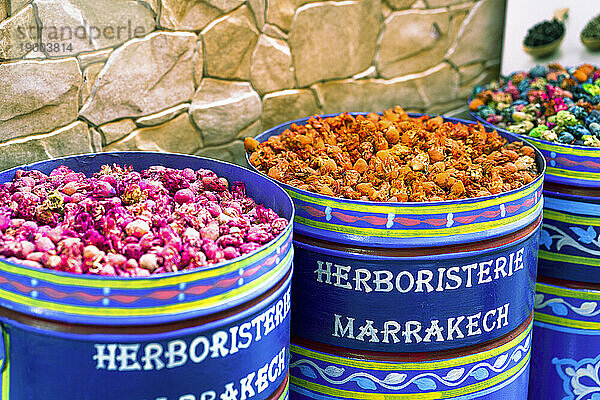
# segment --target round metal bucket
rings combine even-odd
[[[323,349],[315,349],[311,343],[293,344],[291,348],[290,377],[291,398],[297,400],[320,399],[366,399],[370,400],[407,399],[453,399],[526,400],[530,359],[532,319],[530,316],[514,333],[484,346],[477,346],[459,351],[394,355],[345,353]],[[552,397],[532,397],[536,399],[549,399]]]
[[[244,393],[247,399],[283,399],[287,397],[287,376],[289,337],[290,287],[293,251],[291,245],[292,223],[265,247],[237,259],[194,270],[140,278],[85,276],[31,268],[0,260],[0,317],[3,333],[1,399],[75,399],[204,400],[226,398],[234,393]],[[175,168],[209,169],[231,181],[245,181],[248,195],[291,221],[294,215],[293,205],[288,195],[269,180],[255,173],[231,164],[185,155],[131,152],[77,156],[43,162],[20,168],[39,170],[46,173],[63,164],[78,172],[93,173],[105,164],[131,165],[136,171],[157,165]],[[0,173],[0,182],[12,180],[16,169]]]
[[[519,190],[486,197],[456,201],[413,203],[383,203],[356,201],[327,197],[279,183],[291,196],[297,208],[294,227],[295,269],[293,284],[292,335],[298,338],[353,350],[399,353],[448,350],[478,344],[499,338],[518,328],[532,313],[537,263],[537,254],[542,205],[542,175]],[[309,119],[287,122],[256,137],[261,142],[284,131],[293,123],[301,125]],[[539,171],[544,171],[543,157],[537,153]],[[446,121],[469,123],[447,117]],[[515,135],[507,135],[509,140],[516,140]]]
[[[551,278],[592,283],[600,283],[599,267],[600,243],[598,239],[600,232],[600,149],[594,148],[553,143],[526,136],[521,136],[541,151],[548,165],[545,178],[543,227],[540,240],[539,263],[538,275]],[[502,132],[508,132],[493,126],[471,111],[472,116],[481,122]]]
[[[547,164],[545,182],[572,186],[575,187],[585,187],[596,188],[600,187],[600,148],[564,144],[551,142],[529,136],[513,134],[486,121],[475,113],[471,111],[471,116],[478,121],[485,125],[502,133],[509,133],[529,142],[542,152]]]
[[[542,278],[537,284],[533,341],[529,394],[531,399],[596,399],[600,390],[600,286]]]

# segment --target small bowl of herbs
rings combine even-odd
[[[582,31],[580,35],[580,39],[583,44],[591,51],[595,51],[600,50],[600,14],[588,22]]]
[[[565,25],[564,21],[568,15],[568,8],[555,11],[553,19],[549,20],[545,20],[536,24],[528,30],[523,42],[523,48],[525,52],[535,57],[542,57],[550,55],[557,50],[565,36]]]

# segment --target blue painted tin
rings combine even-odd
[[[600,286],[547,279],[543,279],[537,286],[535,305],[535,314],[529,395],[529,399],[568,400],[594,400],[598,398],[600,391]]]
[[[532,312],[537,264],[537,254],[542,205],[542,175],[520,190],[486,197],[456,201],[416,203],[379,203],[332,198],[280,184],[289,193],[296,205],[294,239],[296,271],[293,280],[293,297],[298,300],[292,309],[292,335],[306,340],[355,350],[398,353],[448,350],[478,344],[502,337],[520,326]],[[257,140],[264,141],[288,128],[292,123],[301,124],[308,120],[304,119],[285,123],[258,136]],[[537,153],[539,171],[544,171],[543,157]],[[462,120],[447,118],[451,122],[470,123]],[[515,135],[506,135],[511,140],[516,140]]]
[[[504,238],[471,245],[437,247],[428,249],[368,250],[315,240],[296,234],[294,240],[296,270],[293,279],[293,297],[298,300],[292,310],[292,331],[294,336],[330,345],[368,351],[393,352],[415,352],[436,351],[468,346],[496,339],[516,329],[533,311],[540,218],[528,227]]]
[[[316,349],[312,343],[296,344],[293,338],[291,349],[290,376],[290,399],[297,400],[367,399],[371,400],[404,399],[451,399],[526,400],[530,359],[532,318],[530,317],[515,331],[503,338],[484,346],[477,346],[460,351],[406,355],[398,354],[382,356],[374,353],[347,352],[338,348]],[[535,399],[549,399],[549,397],[535,397]]]
[[[542,152],[547,164],[546,175],[546,182],[577,187],[586,187],[595,188],[600,187],[600,149],[591,147],[565,144],[551,142],[529,136],[521,135],[520,138],[529,142]],[[489,123],[475,113],[471,111],[471,116],[478,121],[485,125],[502,133],[511,133],[506,130]]]
[[[600,193],[597,189],[600,185],[600,149],[595,148],[554,143],[527,136],[521,136],[541,151],[547,163],[544,194],[544,217],[540,243],[539,262],[539,275],[557,279],[593,283],[600,283],[600,276],[598,272],[600,251],[600,243],[598,239],[600,232]],[[502,133],[508,131],[495,127],[471,111],[472,116],[484,124],[497,130]]]
[[[3,334],[1,399],[77,399],[202,400],[230,398],[235,392],[253,399],[287,399],[287,375],[289,336],[290,288],[293,252],[291,244],[292,226],[291,222],[286,230],[270,243],[256,251],[234,260],[187,272],[167,273],[146,278],[83,276],[48,270],[35,269],[0,260],[0,318]],[[87,173],[98,171],[102,165],[114,163],[130,165],[137,170],[159,165],[175,168],[210,169],[231,181],[244,181],[251,197],[291,221],[294,215],[293,203],[285,192],[267,179],[246,169],[227,163],[185,155],[129,152],[69,157],[35,164],[21,168],[39,170],[46,173],[60,165],[66,165],[75,171]],[[0,173],[0,183],[12,179],[16,168]]]
[[[594,193],[590,191],[569,191],[572,193],[562,193],[549,190],[544,190],[544,218],[540,241],[539,262],[538,270],[540,276],[573,281],[592,283],[600,283],[600,243],[598,239],[600,235],[600,197],[589,196]],[[560,189],[566,191],[564,187]]]

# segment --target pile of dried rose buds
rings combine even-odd
[[[232,259],[254,251],[273,239],[287,227],[288,221],[280,217],[272,210],[257,204],[245,194],[245,185],[239,181],[229,186],[228,181],[209,170],[179,170],[156,166],[140,172],[118,166],[105,166],[91,178],[62,166],[46,175],[38,171],[17,170],[14,180],[0,185],[0,256],[17,263],[33,267],[83,274],[136,277],[196,268]]]
[[[249,160],[252,165],[272,178],[301,189],[329,196],[368,201],[407,202],[438,201],[487,196],[517,189],[533,181],[540,174],[536,166],[534,149],[520,142],[510,143],[496,132],[487,132],[482,125],[445,122],[442,117],[423,116],[413,119],[398,106],[379,115],[374,113],[354,117],[346,113],[323,119],[317,116],[309,119],[306,125],[293,124],[280,135],[272,136],[262,144],[250,137],[245,140],[246,150],[251,153]]]

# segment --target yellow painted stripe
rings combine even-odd
[[[548,323],[560,326],[588,330],[600,330],[600,322],[579,321],[546,314],[536,311],[534,315],[534,320],[541,322]]]
[[[557,155],[566,154],[580,156],[584,157],[599,158],[600,160],[600,149],[596,149],[592,148],[588,149],[581,149],[575,148],[571,146],[566,146],[555,145],[545,142],[539,142],[534,140],[535,146],[539,149],[550,151],[554,151]]]
[[[12,293],[0,289],[0,297],[1,297],[13,302],[31,307],[37,307],[45,309],[69,314],[103,316],[116,316],[129,317],[155,315],[194,311],[213,307],[219,304],[233,301],[243,296],[262,285],[281,272],[280,270],[289,268],[292,260],[292,256],[289,252],[285,259],[275,268],[260,278],[248,284],[220,295],[187,303],[180,304],[180,303],[154,307],[140,308],[128,308],[76,306],[56,303],[36,299],[25,296]]]
[[[591,290],[587,289],[574,289],[552,286],[540,283],[536,283],[536,292],[544,294],[549,294],[558,296],[562,297],[566,297],[584,300],[591,300],[600,301],[600,291]]]
[[[397,215],[409,214],[418,215],[437,214],[451,212],[455,213],[476,210],[502,204],[525,197],[534,192],[542,185],[542,179],[531,186],[523,190],[510,195],[497,197],[498,198],[472,203],[464,203],[460,204],[428,206],[424,203],[424,205],[419,207],[393,206],[381,206],[371,203],[366,204],[348,203],[337,201],[331,198],[323,199],[314,197],[286,189],[287,193],[293,198],[315,204],[346,210],[359,211],[369,213],[380,213],[384,214],[393,213]]]
[[[518,345],[530,333],[533,322],[532,321],[525,330],[515,338],[502,346],[487,351],[466,356],[442,361],[432,362],[397,363],[389,362],[375,362],[353,359],[326,354],[314,351],[292,344],[290,348],[292,352],[307,357],[334,364],[363,369],[380,371],[407,370],[429,370],[456,367],[489,359],[499,355],[508,350]]]
[[[479,223],[474,223],[447,228],[429,229],[414,229],[414,227],[409,227],[400,230],[376,228],[369,228],[341,225],[341,224],[316,221],[296,215],[294,222],[312,227],[334,232],[364,236],[393,237],[412,237],[435,236],[446,236],[470,233],[481,232],[509,224],[522,219],[529,215],[540,212],[543,206],[542,202],[538,202],[537,206],[530,209],[523,213],[511,217],[498,220]]]
[[[8,333],[4,332],[3,337],[5,348],[5,355],[4,368],[2,372],[2,400],[9,400],[10,386],[10,338]]]
[[[529,362],[530,354],[530,349],[528,352],[518,364],[510,369],[490,379],[471,385],[443,391],[424,393],[398,394],[369,393],[352,391],[338,389],[314,383],[292,376],[290,377],[291,383],[309,390],[322,394],[350,399],[379,400],[399,399],[400,400],[408,399],[429,400],[451,398],[484,390],[508,379],[518,373]]]
[[[575,224],[596,226],[600,226],[600,217],[587,217],[579,216],[571,214],[564,213],[554,210],[544,209],[543,214],[545,219],[548,219],[568,223]]]
[[[541,259],[552,261],[567,262],[575,264],[586,265],[596,267],[600,267],[600,257],[598,258],[578,256],[565,254],[551,252],[544,250],[539,250],[538,256]]]
[[[546,175],[551,175],[569,178],[575,178],[585,180],[596,180],[600,179],[600,173],[596,173],[577,171],[561,169],[562,168],[547,167],[546,171]]]
[[[187,273],[173,277],[155,278],[123,279],[119,280],[115,279],[94,279],[57,275],[49,271],[24,269],[20,267],[8,264],[0,261],[0,271],[4,271],[62,285],[72,285],[86,287],[105,287],[123,289],[143,289],[188,283],[225,274],[247,266],[252,263],[264,257],[268,253],[272,252],[286,240],[288,236],[286,235],[260,252],[246,259],[228,264],[221,267],[205,269],[192,273]]]

